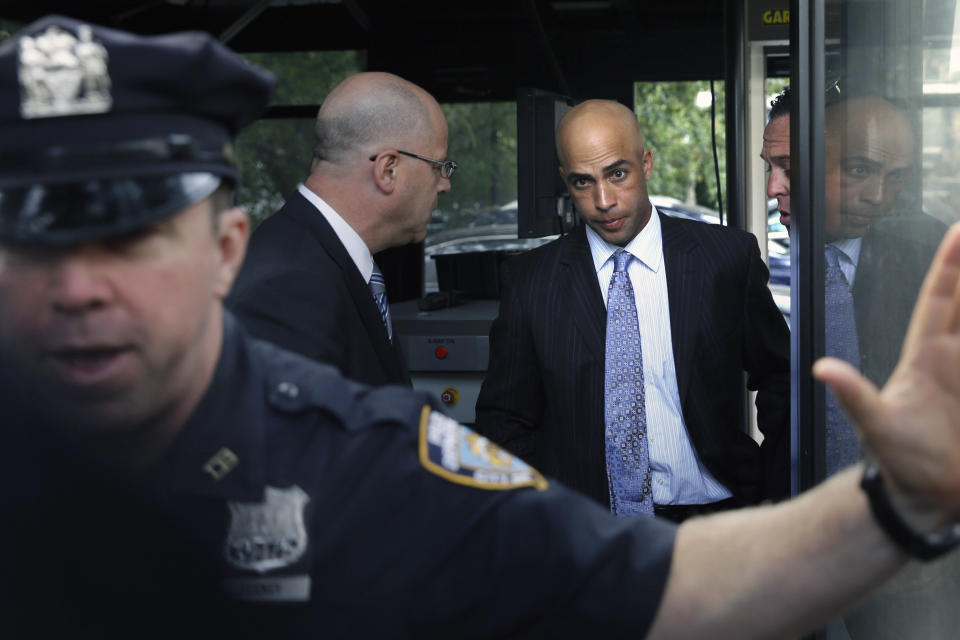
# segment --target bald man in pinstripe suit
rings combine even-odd
[[[645,409],[655,513],[676,520],[787,493],[789,402],[789,333],[766,285],[769,277],[754,236],[738,230],[663,216],[649,202],[646,185],[654,165],[633,112],[619,103],[595,100],[579,104],[563,118],[556,133],[561,172],[584,225],[555,242],[513,259],[503,268],[500,313],[492,328],[490,368],[477,404],[477,430],[531,461],[544,472],[609,506],[609,492],[605,453],[604,379],[607,287],[613,272],[611,256],[620,247],[634,255],[628,271],[635,292],[642,345]],[[757,390],[758,423],[765,440],[762,448],[746,433],[742,397],[744,371],[749,389]]]

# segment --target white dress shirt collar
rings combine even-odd
[[[862,246],[862,237],[855,238],[846,238],[836,240],[827,244],[836,248],[839,254],[839,265],[850,287],[853,287]]]
[[[855,266],[857,266],[862,244],[862,237],[848,238],[839,239],[830,243],[838,249],[843,256],[844,256]]]
[[[635,237],[623,248],[634,256],[642,264],[655,273],[659,272],[663,262],[663,253],[661,235],[661,225],[656,207],[651,204],[651,214],[647,223]],[[586,233],[596,271],[600,271],[603,266],[620,247],[603,240],[598,233],[587,225]]]
[[[365,282],[369,283],[373,271],[374,261],[370,250],[359,235],[330,205],[304,185],[300,184],[298,188],[299,193],[305,197],[324,216],[331,226],[358,269]]]

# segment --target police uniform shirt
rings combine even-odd
[[[100,534],[81,537],[90,548],[70,549],[69,558],[84,558],[85,566],[60,577],[63,593],[83,596],[84,606],[67,608],[104,635],[124,611],[137,611],[137,618],[149,620],[140,634],[188,623],[187,630],[273,637],[402,637],[444,635],[451,637],[548,637],[644,635],[657,609],[668,572],[674,536],[673,526],[653,519],[617,520],[597,505],[542,477],[529,467],[433,409],[430,397],[400,387],[370,388],[345,380],[333,369],[248,337],[228,314],[223,352],[209,391],[160,464],[136,483],[135,496],[118,503],[125,548],[121,559]],[[89,583],[111,584],[114,601],[132,589],[134,603],[104,602],[89,590]],[[110,507],[101,499],[95,519],[109,519]],[[97,521],[83,526],[109,533],[115,525]],[[58,616],[56,623],[78,635],[69,617]],[[131,503],[138,505],[133,531],[127,515]],[[109,571],[119,571],[126,586],[109,580]],[[70,541],[69,529],[58,529],[60,538]]]

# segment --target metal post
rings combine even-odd
[[[791,358],[792,368],[791,409],[792,493],[798,493],[816,484],[824,475],[824,443],[823,439],[824,387],[814,381],[810,373],[813,362],[824,352],[824,260],[822,248],[824,244],[823,216],[824,204],[823,178],[824,174],[824,76],[825,40],[824,0],[791,0],[791,83],[794,93],[794,107],[791,114],[791,296]]]

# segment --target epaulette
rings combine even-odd
[[[429,393],[415,391],[405,386],[387,386],[375,388],[368,388],[362,397],[363,403],[358,403],[354,417],[358,420],[368,424],[374,424],[386,422],[399,422],[414,432],[418,427],[421,414],[425,407],[432,411],[437,410],[440,405]]]
[[[335,367],[314,361],[297,354],[266,345],[268,349],[262,353],[268,356],[263,359],[266,370],[266,392],[269,405],[280,412],[292,414],[321,409],[345,423],[353,412],[356,399],[365,389],[364,385],[345,379]]]
[[[421,465],[425,470],[450,482],[479,489],[502,490],[533,487],[543,491],[549,485],[542,475],[523,461],[438,410],[438,403],[428,394],[400,386],[371,387],[344,379],[337,369],[260,342],[258,349],[267,369],[266,379],[268,402],[275,410],[292,414],[320,410],[332,415],[343,429],[357,430],[386,423],[410,433]]]
[[[266,378],[268,403],[275,409],[289,414],[320,410],[332,415],[347,429],[357,429],[384,421],[415,425],[417,416],[425,405],[436,405],[429,395],[400,386],[375,388],[347,379],[334,367],[314,361],[294,353],[275,348],[269,345],[270,356],[264,359],[267,370]]]

